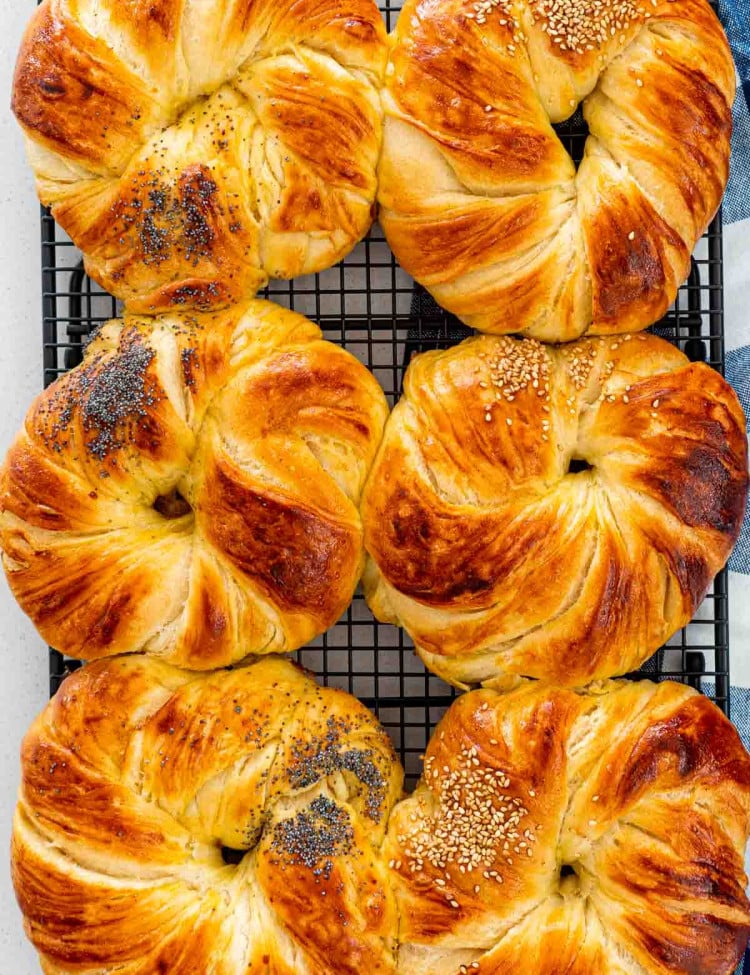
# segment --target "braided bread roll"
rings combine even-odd
[[[449,311],[480,331],[521,333],[545,341],[567,341],[588,332],[599,334],[636,331],[663,317],[689,271],[690,254],[718,207],[728,178],[735,70],[727,39],[707,0],[476,0],[406,0],[395,29],[384,94],[384,145],[379,170],[380,223],[399,262]],[[578,171],[551,125],[571,116],[581,101],[590,132]]]
[[[216,308],[254,294],[270,277],[288,278],[321,270],[339,261],[367,231],[373,218],[382,125],[379,91],[387,57],[386,31],[374,0],[152,0],[45,0],[32,17],[17,58],[12,107],[24,131],[40,198],[85,255],[87,271],[108,291],[129,303],[131,311],[156,312],[176,307]]]
[[[709,700],[681,684],[619,681],[573,691],[527,681],[501,693],[487,689],[460,696],[437,727],[427,750],[424,775],[415,793],[397,806],[390,820],[387,845],[400,915],[399,974],[404,975],[692,975],[731,975],[750,935],[750,915],[743,855],[750,828],[750,759],[732,725]]]
[[[252,301],[220,313],[191,317],[126,318],[107,323],[88,347],[84,362],[43,392],[34,403],[0,473],[0,537],[4,566],[13,592],[46,641],[71,656],[87,659],[143,649],[190,668],[209,669],[258,653],[294,650],[331,626],[348,607],[365,560],[358,502],[388,414],[384,394],[370,372],[344,349],[322,340],[320,330],[304,317],[264,301]]]
[[[119,975],[345,975],[395,972],[396,914],[378,853],[390,811],[401,790],[402,772],[385,732],[363,706],[343,691],[319,687],[293,664],[273,657],[236,670],[201,674],[185,672],[148,657],[133,656],[97,662],[70,676],[27,734],[22,751],[23,778],[11,842],[13,880],[29,937],[39,951],[45,975],[92,975],[116,970]],[[222,846],[245,853],[238,865],[223,862]]]
[[[679,350],[650,334],[615,340],[589,339],[557,348],[507,337],[476,336],[447,351],[418,355],[406,373],[403,397],[393,412],[361,502],[369,562],[364,577],[366,597],[376,618],[404,626],[429,669],[458,686],[507,674],[523,674],[574,686],[633,670],[691,618],[740,533],[748,482],[746,422],[735,393],[719,374],[703,364],[691,364]]]

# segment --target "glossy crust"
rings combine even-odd
[[[45,0],[32,17],[17,60],[12,107],[24,130],[40,197],[85,255],[87,271],[108,291],[129,303],[131,311],[156,312],[178,307],[213,309],[252,295],[271,277],[291,277],[324,269],[340,260],[367,231],[373,218],[382,124],[379,95],[387,54],[385,29],[374,0],[155,0]]]
[[[561,975],[730,975],[750,936],[750,905],[745,894],[744,851],[750,825],[750,759],[732,725],[710,701],[681,684],[620,681],[574,691],[526,681],[503,693],[485,689],[460,696],[439,724],[427,750],[424,776],[415,793],[397,806],[391,818],[386,846],[400,910],[400,975]]]
[[[343,691],[318,687],[301,669],[276,657],[246,667],[200,675],[179,670],[143,655],[97,662],[70,676],[25,737],[22,752],[23,775],[12,840],[12,876],[28,935],[39,952],[45,975],[92,975],[115,970],[123,975],[352,975],[364,971],[382,975],[395,971],[396,911],[378,853],[390,810],[401,792],[402,773],[387,736],[369,711]],[[221,846],[246,853],[237,866],[224,863]]]
[[[407,0],[397,23],[384,93],[384,147],[379,170],[380,221],[399,262],[446,308],[474,328],[491,333],[516,332],[547,341],[568,341],[585,333],[602,334],[639,330],[663,316],[688,273],[690,254],[719,205],[728,176],[735,69],[724,32],[706,0],[629,0],[593,5],[533,0],[478,4],[460,0]],[[581,101],[590,133],[578,171],[550,124],[567,118]],[[567,17],[582,19],[580,51],[561,47]],[[604,27],[605,41],[585,39],[585,32]]]
[[[532,340],[485,336],[470,339],[447,351],[422,354],[408,367],[402,399],[393,411],[364,493],[361,508],[369,560],[364,577],[367,599],[377,618],[404,626],[428,667],[455,685],[483,682],[504,674],[523,674],[574,686],[633,670],[692,617],[717,571],[724,565],[740,530],[748,490],[746,422],[735,394],[719,374],[703,364],[691,364],[680,351],[650,334],[616,339],[586,339],[560,347],[545,347]],[[591,467],[576,472],[576,460]]]
[[[87,659],[143,649],[190,668],[207,669],[237,661],[248,654],[296,649],[333,624],[349,604],[363,566],[362,528],[358,508],[362,487],[382,435],[388,407],[377,381],[351,354],[321,339],[320,329],[305,318],[266,301],[252,301],[223,312],[192,317],[126,318],[107,323],[88,347],[83,364],[62,377],[35,400],[0,472],[0,536],[4,565],[13,593],[47,642],[74,657]]]

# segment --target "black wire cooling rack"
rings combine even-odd
[[[319,324],[327,338],[344,346],[373,371],[392,405],[398,398],[405,367],[414,352],[447,347],[470,333],[457,320],[438,309],[397,265],[378,226],[341,264],[325,272],[287,282],[274,282],[263,295],[306,315]],[[420,774],[422,754],[432,729],[456,692],[426,670],[414,653],[409,637],[396,627],[376,622],[358,591],[348,612],[332,629],[295,655],[326,684],[340,686],[359,697],[374,710],[393,738],[411,782]],[[80,361],[86,338],[97,325],[117,315],[119,306],[84,274],[80,254],[45,210],[41,219],[43,305],[44,385]],[[729,709],[729,667],[727,578],[722,571],[695,618],[638,672],[654,679],[666,677],[691,684],[709,695],[727,714]],[[693,360],[702,360],[723,372],[724,360],[722,230],[719,215],[697,247],[690,276],[669,313],[654,330],[677,345]],[[581,158],[587,132],[580,112],[556,129],[575,161]],[[64,676],[79,663],[50,650],[50,690],[54,694]],[[388,0],[382,9],[389,29],[394,25],[400,0]]]

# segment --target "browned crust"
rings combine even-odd
[[[460,696],[439,724],[426,751],[426,772],[414,796],[395,808],[386,842],[402,920],[402,970],[409,975],[425,971],[443,955],[455,951],[457,964],[484,975],[504,975],[521,969],[529,975],[555,975],[563,970],[583,975],[604,972],[613,957],[632,958],[639,971],[662,975],[670,971],[732,973],[750,934],[750,905],[746,896],[743,857],[750,815],[750,759],[732,725],[711,702],[682,685],[614,682],[575,692],[524,681],[506,692],[480,691]],[[458,866],[417,865],[409,838],[414,831],[446,831],[465,837],[461,824],[471,797],[452,792],[440,806],[439,798],[462,751],[471,750],[471,766],[478,774],[504,772],[505,807],[528,809],[510,846],[501,834],[495,839],[496,861],[485,860],[476,870],[461,872]],[[534,838],[518,856],[512,848],[530,823]],[[563,863],[576,872],[565,880],[559,876]],[[456,855],[469,855],[470,840]]]
[[[356,505],[381,436],[388,409],[381,389],[365,367],[343,350],[321,340],[319,330],[306,319],[266,302],[253,302],[220,314],[141,320],[131,316],[109,324],[90,347],[82,365],[63,376],[36,399],[0,473],[0,534],[6,571],[15,597],[49,643],[83,660],[146,648],[200,670],[228,664],[249,654],[298,647],[335,623],[350,601],[363,564],[362,529]],[[161,496],[182,497],[171,518]]]
[[[719,374],[702,364],[690,364],[661,340],[644,336],[627,341],[582,340],[574,346],[549,351],[548,395],[528,384],[508,400],[496,397],[487,362],[517,353],[528,369],[535,358],[519,340],[483,338],[415,360],[406,379],[404,399],[392,415],[362,501],[366,548],[374,564],[366,577],[368,597],[375,614],[402,623],[431,667],[455,682],[518,672],[573,685],[633,669],[692,616],[739,535],[748,489],[746,422],[734,393]],[[579,389],[570,380],[571,361],[595,362]],[[586,458],[594,474],[566,476],[569,456]]]
[[[642,0],[638,22],[620,25],[606,41],[579,52],[554,44],[538,6],[526,1],[515,6],[522,23],[514,35],[511,19],[494,9],[474,14],[461,0],[409,0],[396,26],[385,90],[385,143],[380,165],[381,222],[397,258],[442,306],[476,329],[497,334],[522,332],[543,340],[566,341],[581,335],[638,331],[662,317],[689,271],[689,255],[719,206],[728,178],[734,74],[730,48],[716,15],[705,0],[660,0],[655,6]],[[560,119],[581,101],[593,122],[586,157],[576,177],[543,105],[567,92]],[[558,223],[556,236],[528,233],[520,243],[501,208],[517,199],[528,221]],[[580,201],[574,225],[563,228],[559,202],[549,190],[566,186]],[[575,301],[549,278],[581,280]]]
[[[70,677],[27,734],[22,753],[23,778],[12,843],[12,876],[28,934],[48,971],[86,973],[121,964],[133,975],[198,975],[210,970],[220,975],[235,975],[237,970],[288,975],[289,948],[314,974],[368,970],[383,975],[394,972],[395,909],[377,853],[390,809],[401,792],[402,772],[384,730],[362,705],[341,691],[319,687],[293,664],[276,657],[245,668],[199,675],[174,669],[143,656],[95,663]],[[353,822],[352,841],[327,853],[302,837],[291,848],[275,843],[276,827],[287,815],[304,815],[317,795],[329,795],[325,778],[336,772],[340,782],[333,807]],[[222,843],[251,851],[241,867],[227,868],[218,853]],[[253,905],[241,891],[247,884],[258,899]],[[257,903],[264,905],[263,929],[258,928]],[[298,797],[302,780],[308,793]]]
[[[350,601],[361,558],[361,532],[358,527],[338,524],[328,517],[262,485],[258,481],[244,479],[236,470],[218,457],[215,465],[206,472],[204,491],[212,500],[210,515],[204,522],[207,537],[246,576],[256,582],[282,612],[306,612],[314,615],[321,630],[333,624]]]
[[[215,13],[187,0],[161,0],[157,3],[105,0],[99,19],[101,37],[87,33],[88,15],[59,0],[45,0],[31,21],[17,58],[12,107],[29,140],[40,196],[85,255],[87,270],[105,289],[128,302],[135,311],[153,313],[175,308],[214,309],[253,295],[273,276],[289,277],[324,269],[343,257],[367,231],[373,218],[382,125],[377,94],[387,55],[385,30],[374,0],[293,0],[229,5],[217,0]],[[214,61],[227,64],[226,76],[204,82],[188,74],[207,72],[212,52],[195,50],[197,31],[215,47]],[[241,56],[251,37],[257,40],[250,59]],[[201,93],[188,100],[187,90]]]

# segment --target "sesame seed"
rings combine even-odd
[[[478,381],[479,389],[492,388],[495,402],[505,401],[511,405],[526,389],[546,402],[549,398],[549,387],[550,365],[548,353],[542,344],[530,339],[516,339],[506,336],[492,338],[491,345],[485,345],[478,355],[480,362],[477,372],[482,376]],[[482,401],[484,419],[489,422],[490,407]],[[506,417],[507,426],[513,426],[513,417]]]
[[[635,232],[636,231],[631,231],[628,235],[628,239],[632,241],[633,240],[634,240],[636,235]]]
[[[534,9],[535,18],[541,21],[541,28],[551,41],[563,51],[570,51],[581,55],[602,47],[609,39],[619,35],[620,44],[625,42],[629,28],[644,19],[638,0],[594,0],[588,3],[582,3],[577,0],[537,0]]]
[[[521,798],[506,793],[511,784],[507,771],[483,764],[476,746],[464,746],[459,752],[449,771],[441,772],[437,781],[432,773],[438,768],[434,755],[426,759],[422,788],[429,788],[435,799],[434,803],[420,805],[420,815],[407,836],[400,840],[406,859],[418,868],[412,871],[438,870],[450,881],[456,874],[465,876],[480,870],[485,880],[503,881],[496,867],[500,857],[512,864],[512,859],[507,854],[512,842],[517,853],[527,849],[527,857],[532,856],[536,837],[523,823],[528,812]],[[447,882],[439,877],[434,882],[450,903],[451,894],[444,891]],[[518,840],[523,833],[526,840],[522,848]],[[474,893],[480,893],[480,885],[473,884]]]
[[[587,386],[597,353],[597,346],[587,342],[577,342],[565,347],[564,352],[568,373],[577,391],[581,391]],[[575,401],[571,396],[567,401],[568,406],[572,407]]]

